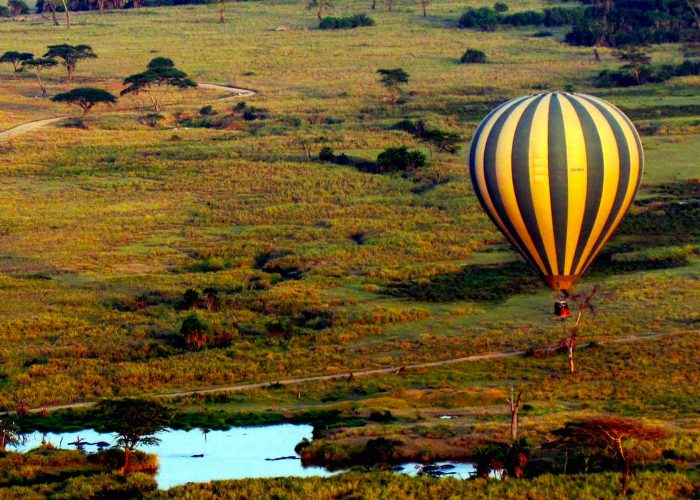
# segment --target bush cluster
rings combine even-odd
[[[469,48],[465,52],[460,58],[460,62],[464,64],[483,64],[487,62],[486,54],[482,51],[477,49]]]
[[[351,29],[361,27],[373,26],[375,23],[373,19],[364,14],[356,14],[356,15],[345,17],[327,17],[321,20],[319,24],[319,29],[325,30],[342,29]]]
[[[485,7],[479,8],[471,8],[464,12],[458,22],[458,26],[462,28],[472,28],[479,29],[483,31],[494,31],[499,24],[505,24],[515,26],[539,25],[552,26],[559,26],[576,23],[582,16],[584,11],[580,8],[574,8],[556,7],[544,9],[543,11],[527,11],[510,14],[501,14],[504,12]]]
[[[648,83],[660,83],[674,77],[696,75],[700,75],[700,61],[694,61],[687,60],[676,66],[667,64],[658,66],[644,65],[638,68],[636,74],[632,72],[629,68],[617,70],[604,70],[598,73],[595,79],[595,86],[602,88],[623,87],[627,87],[641,85]]]

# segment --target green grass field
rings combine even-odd
[[[177,121],[194,117],[205,104],[226,116],[240,99],[202,89],[168,93],[162,125],[152,128],[137,121],[149,112],[145,97],[126,96],[114,107],[94,110],[84,129],[55,124],[0,143],[0,404],[10,410],[22,399],[33,407],[212,386],[392,366],[504,350],[536,348],[556,343],[567,329],[550,312],[553,295],[522,266],[478,206],[465,168],[467,144],[478,122],[495,105],[514,96],[573,85],[624,108],[639,127],[647,155],[640,200],[581,287],[601,286],[597,315],[584,318],[582,341],[603,344],[579,353],[579,374],[566,375],[564,357],[518,358],[458,365],[395,376],[249,392],[220,403],[186,399],[182,408],[262,412],[326,406],[359,412],[388,409],[409,420],[419,408],[428,425],[437,425],[440,413],[459,410],[466,416],[449,423],[460,436],[498,437],[507,434],[506,390],[509,384],[525,387],[525,399],[536,410],[524,416],[523,432],[534,437],[582,414],[628,415],[660,423],[672,430],[668,447],[687,450],[688,461],[698,461],[698,332],[700,293],[698,194],[700,123],[696,108],[700,77],[686,77],[630,89],[594,89],[591,80],[600,69],[618,67],[609,49],[601,49],[602,63],[595,63],[591,51],[562,44],[565,29],[556,27],[554,38],[531,38],[536,28],[500,29],[492,34],[454,28],[466,4],[448,1],[431,2],[428,18],[421,17],[420,4],[398,3],[394,12],[372,11],[377,26],[343,31],[317,31],[314,14],[297,1],[227,3],[227,23],[219,24],[217,5],[147,8],[106,13],[75,13],[71,31],[32,15],[25,22],[0,20],[0,49],[43,53],[53,43],[88,43],[99,57],[79,64],[75,85],[99,86],[118,93],[123,77],[142,70],[153,56],[170,57],[195,80],[255,89],[258,95],[241,99],[267,113],[263,121],[234,120],[224,129],[186,127]],[[421,119],[464,136],[460,154],[434,156],[428,171],[445,181],[433,186],[426,179],[372,174],[315,160],[322,145],[370,161],[387,146],[423,147],[412,136],[389,128],[402,118]],[[32,74],[13,75],[8,64],[0,68],[0,131],[28,121],[77,112],[36,96],[39,88]],[[190,353],[174,341],[187,311],[179,306],[185,290],[217,288],[220,307],[196,311],[211,327],[218,344]],[[407,103],[393,107],[377,78],[376,69],[402,67],[410,74]],[[682,58],[679,44],[649,47],[654,62],[679,63]],[[487,52],[488,65],[459,65],[458,59],[468,46]],[[51,95],[69,89],[60,66],[44,74]],[[490,298],[464,280],[473,272],[481,273],[498,295]],[[370,3],[352,0],[336,7],[334,15],[368,12]],[[406,421],[391,429],[363,428],[359,433],[411,434],[416,429]],[[531,0],[518,3],[517,11],[558,4]],[[635,343],[614,343],[633,335],[662,335]],[[301,279],[284,279],[289,270]]]

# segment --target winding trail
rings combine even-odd
[[[43,119],[24,123],[4,131],[0,132],[0,140],[8,140],[16,136],[30,131],[39,128],[70,118],[69,116],[62,116],[58,117]]]
[[[24,123],[0,132],[0,140],[8,140],[25,133],[51,124],[71,118],[71,116],[58,116]],[[222,91],[235,94],[231,96],[218,99],[216,101],[220,101],[244,97],[250,97],[258,94],[254,90],[210,83],[199,83],[196,87],[204,89]]]
[[[237,392],[263,388],[280,385],[290,385],[321,381],[327,381],[392,373],[397,374],[410,370],[444,366],[454,364],[515,357],[525,355],[528,350],[518,350],[514,351],[504,351],[435,361],[348,372],[325,375],[321,375],[243,384],[215,386],[192,390],[184,390],[140,396],[162,399],[226,392]],[[628,336],[599,343],[603,345],[624,344],[657,339],[662,337],[688,333],[700,333],[700,331],[691,331],[689,332],[651,333]],[[40,412],[93,407],[97,402],[79,402],[67,404],[47,406],[40,408],[31,409],[30,412]],[[591,343],[581,343],[578,348],[588,347]],[[536,352],[546,352],[546,349],[540,349]]]

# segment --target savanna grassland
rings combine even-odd
[[[465,149],[477,124],[492,107],[516,95],[571,87],[611,101],[627,112],[640,131],[646,153],[645,176],[637,202],[580,288],[600,287],[596,314],[583,319],[578,373],[568,375],[564,356],[522,356],[403,372],[393,375],[263,389],[232,395],[178,400],[182,410],[206,410],[208,426],[224,425],[228,414],[243,412],[280,414],[311,409],[337,409],[350,416],[390,410],[395,420],[345,428],[312,444],[342,463],[340,453],[380,435],[402,440],[405,458],[469,457],[474,447],[508,434],[507,390],[511,384],[524,390],[522,433],[536,442],[569,419],[593,415],[628,416],[668,429],[660,449],[672,450],[685,468],[700,460],[698,406],[699,244],[700,76],[687,76],[631,88],[598,89],[591,85],[597,71],[620,66],[610,49],[600,49],[602,62],[595,62],[590,48],[562,44],[565,28],[553,28],[554,37],[532,38],[535,28],[505,28],[489,33],[455,28],[462,10],[491,3],[435,1],[423,19],[419,4],[397,3],[391,13],[383,6],[371,12],[376,26],[340,31],[317,31],[314,14],[297,1],[226,3],[227,23],[219,24],[218,5],[204,5],[75,14],[71,31],[34,15],[0,23],[0,52],[15,50],[41,54],[50,43],[90,44],[99,57],[80,61],[72,87],[59,66],[42,74],[51,95],[82,84],[119,92],[124,78],[141,70],[155,56],[171,57],[193,80],[255,89],[257,96],[241,98],[206,89],[169,92],[161,121],[147,127],[148,101],[142,96],[124,96],[115,106],[93,110],[82,129],[64,121],[0,143],[0,406],[12,410],[22,400],[34,408],[120,396],[145,396],[186,389],[354,371],[500,351],[539,349],[556,344],[570,327],[550,314],[553,294],[544,288],[482,213],[468,180]],[[31,120],[75,114],[74,110],[38,97],[37,79],[2,66],[0,76],[0,131]],[[385,147],[405,145],[425,151],[431,164],[412,176],[369,173],[317,159],[322,147],[372,162]],[[413,135],[391,128],[402,119],[420,120],[463,136],[463,147],[457,155],[431,153]],[[181,344],[180,325],[194,311],[209,327],[206,346],[193,352]],[[401,66],[410,76],[402,102],[394,106],[375,72]],[[646,48],[654,63],[680,64],[684,47],[669,43]],[[489,64],[458,64],[468,46],[485,51]],[[335,7],[334,16],[368,11],[370,3],[351,0]],[[512,12],[560,5],[532,0],[511,5]],[[245,119],[233,108],[242,100],[255,109],[255,119]],[[676,493],[690,491],[686,476],[658,479],[678,482]],[[441,486],[425,483],[419,487],[439,493]],[[217,115],[198,113],[209,104]],[[459,418],[439,420],[446,412]]]

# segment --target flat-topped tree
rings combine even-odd
[[[67,71],[68,77],[68,83],[72,82],[74,73],[78,62],[83,59],[92,58],[96,58],[97,57],[93,50],[89,45],[81,44],[73,46],[68,44],[50,45],[44,57],[57,58],[61,59]]]
[[[172,60],[164,57],[159,57],[152,60],[148,65],[146,71],[129,76],[124,81],[125,89],[121,91],[121,95],[133,94],[137,95],[142,92],[147,94],[152,104],[155,111],[158,112],[162,110],[162,94],[167,87],[172,87],[183,89],[198,86],[195,82],[189,78],[186,73],[176,68]]]
[[[155,436],[166,429],[173,416],[173,412],[167,407],[157,402],[135,399],[124,399],[122,400],[104,400],[98,403],[96,410],[99,420],[96,429],[102,432],[110,432],[116,435],[116,445],[122,447],[124,451],[124,462],[122,468],[123,473],[129,472],[131,462],[130,457],[138,445],[157,445],[161,440]]]
[[[102,89],[89,87],[77,88],[65,93],[61,93],[56,95],[51,98],[52,101],[66,103],[70,105],[79,106],[82,110],[81,120],[83,120],[89,111],[98,104],[113,104],[117,102],[117,97],[109,92]]]
[[[41,93],[41,97],[46,97],[47,93],[46,89],[41,78],[41,74],[42,70],[47,69],[51,67],[55,66],[59,63],[55,59],[48,57],[42,58],[35,58],[23,61],[21,65],[23,69],[32,69],[36,71],[37,78],[39,83]]]
[[[401,92],[401,85],[409,82],[409,75],[401,68],[394,68],[392,69],[380,69],[376,71],[380,76],[380,83],[386,87],[389,91],[392,104],[396,104],[398,96]]]
[[[6,51],[0,58],[0,63],[9,63],[13,65],[15,74],[19,72],[21,67],[21,62],[29,60],[34,58],[33,54],[24,52],[12,51]]]

